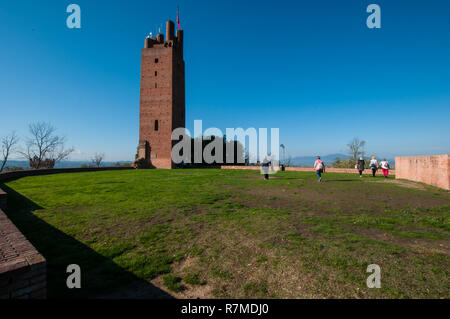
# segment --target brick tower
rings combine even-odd
[[[156,38],[146,37],[145,46],[142,50],[141,63],[140,106],[140,116],[139,135],[138,158],[144,158],[148,164],[154,167],[170,169],[175,167],[171,157],[172,144],[171,135],[173,130],[180,127],[185,128],[185,64],[183,58],[183,30],[178,30],[174,36],[174,22],[168,21],[166,25],[166,40],[163,34],[157,34]]]

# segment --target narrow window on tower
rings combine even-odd
[[[158,120],[155,120],[155,131],[158,131],[159,127],[159,123]]]
[[[155,58],[155,63],[158,63],[159,59],[158,61],[158,58]]]
[[[157,83],[155,83],[155,88],[157,88]]]
[[[157,76],[157,71],[155,71],[155,76]]]

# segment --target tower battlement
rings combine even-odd
[[[151,165],[158,168],[173,168],[174,164],[171,158],[172,143],[171,136],[173,130],[180,127],[185,127],[185,64],[183,58],[183,30],[178,30],[174,34],[174,22],[166,21],[166,36],[159,34],[152,38],[147,36],[141,54],[141,67],[139,135],[138,157],[143,158]]]
[[[177,50],[181,50],[180,54],[182,58],[183,40],[183,30],[177,30],[176,35],[174,33],[174,23],[169,20],[166,24],[166,35],[164,38],[164,34],[158,33],[155,37],[151,37],[153,38],[147,37],[145,40],[144,49],[148,49],[159,46],[172,47]]]

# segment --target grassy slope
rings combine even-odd
[[[263,180],[258,172],[225,170],[141,170],[135,171],[81,173],[22,178],[0,186],[10,192],[8,215],[49,262],[49,297],[73,297],[102,295],[132,281],[146,282],[164,275],[164,285],[174,291],[184,290],[187,296],[296,298],[301,297],[360,297],[399,298],[449,297],[449,273],[450,193],[424,185],[418,185],[419,189],[408,188],[376,178],[341,174],[326,174],[324,183],[318,184],[314,173],[296,172],[279,173],[268,182]],[[82,290],[67,290],[65,267],[70,263],[80,264],[82,271]],[[367,289],[367,264],[380,264],[382,272],[382,289]]]

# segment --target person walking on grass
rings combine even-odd
[[[382,169],[383,175],[386,178],[388,178],[389,170],[390,166],[387,160],[386,159],[382,159],[384,160],[380,162],[380,165]]]
[[[379,166],[375,156],[372,156],[372,158],[370,162],[370,169],[371,167],[373,177],[375,177],[376,173],[378,169],[378,165]]]
[[[264,178],[265,180],[269,180],[269,168],[270,168],[272,164],[270,160],[269,160],[266,155],[263,160],[261,169],[263,174],[264,174]]]
[[[316,172],[318,178],[318,182],[321,182],[322,180],[322,173],[326,172],[325,171],[325,165],[321,159],[320,160],[320,156],[318,156],[317,159],[314,164],[314,169]]]
[[[360,177],[361,179],[364,170],[365,168],[365,162],[363,158],[364,157],[360,157],[360,158],[357,163],[356,168],[358,169]]]

